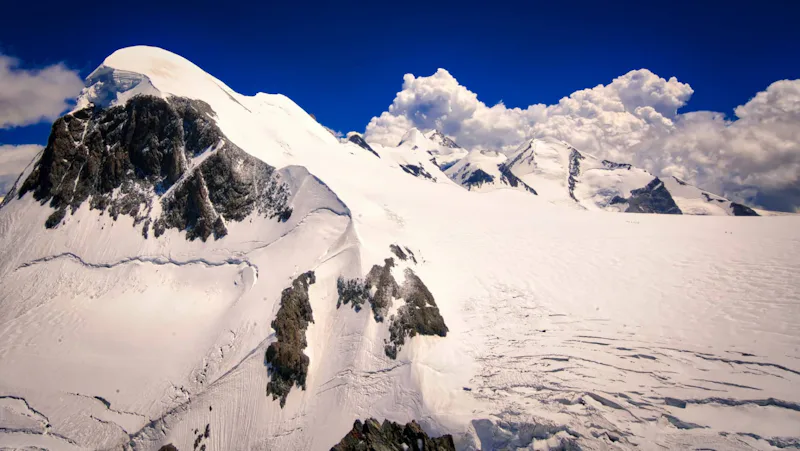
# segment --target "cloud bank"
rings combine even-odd
[[[11,188],[25,168],[33,159],[38,152],[43,149],[43,146],[37,145],[21,145],[17,146],[11,145],[0,145],[0,197],[3,197]]]
[[[646,69],[632,71],[615,79],[608,84],[578,91],[552,105],[535,104],[525,108],[508,108],[502,103],[489,107],[444,69],[440,69],[430,77],[404,76],[403,89],[397,95],[387,111],[372,119],[365,130],[366,140],[396,146],[405,131],[412,127],[441,130],[466,148],[511,150],[526,139],[534,137],[555,137],[600,157],[622,162],[629,162],[660,175],[674,175],[710,191],[765,208],[792,211],[800,207],[800,80],[777,81],[735,110],[735,119],[716,112],[677,113],[687,103],[694,92],[690,86],[674,78],[664,79]]]
[[[0,128],[29,125],[44,121],[53,121],[64,111],[69,107],[69,102],[75,98],[83,87],[83,83],[77,72],[69,69],[61,63],[49,66],[41,69],[29,70],[19,68],[19,60],[5,55],[0,55]]]

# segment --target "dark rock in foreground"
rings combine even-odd
[[[359,419],[355,421],[353,428],[338,444],[331,448],[332,451],[455,451],[454,441],[450,434],[432,438],[427,435],[415,421],[402,425],[386,420],[381,424],[376,420],[371,418],[362,423]]]
[[[280,398],[280,406],[284,406],[289,392],[292,386],[296,385],[305,390],[309,359],[303,352],[307,345],[305,333],[309,323],[313,322],[312,310],[309,302],[308,289],[311,284],[315,283],[315,276],[312,270],[299,276],[293,281],[292,286],[283,290],[281,298],[281,306],[272,325],[278,339],[270,345],[266,352],[265,362],[268,366],[271,380],[267,385],[267,394],[273,395],[273,400]]]

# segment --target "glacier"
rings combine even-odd
[[[674,179],[659,180],[684,215],[617,213],[656,176],[582,155],[583,173],[572,175],[569,144],[536,139],[509,155],[467,152],[439,133],[412,131],[396,148],[334,136],[294,102],[280,94],[241,95],[184,58],[159,48],[140,46],[115,51],[88,79],[76,109],[124,107],[140,95],[174,104],[184,98],[205,103],[211,111],[203,112],[231,145],[272,168],[285,188],[292,215],[278,219],[253,211],[240,218],[226,217],[222,207],[201,203],[226,226],[225,236],[187,239],[188,228],[167,227],[160,236],[145,236],[135,215],[113,216],[90,206],[90,200],[72,205],[52,228],[44,227],[55,208],[26,193],[6,196],[0,214],[0,447],[12,449],[161,449],[169,443],[178,449],[331,449],[361,420],[414,421],[432,437],[450,433],[458,449],[770,449],[800,445],[800,216],[735,217],[732,202]],[[392,337],[391,317],[399,318],[413,296],[400,289],[389,295],[383,322],[369,309],[340,305],[337,279],[364,280],[377,264],[401,287],[422,281],[446,325],[446,334],[409,334],[393,356],[385,350]],[[306,291],[313,318],[304,329],[307,370],[303,387],[292,384],[283,404],[265,391],[275,370],[264,357],[278,338],[274,326],[284,290],[309,270],[315,274]],[[537,192],[497,184],[469,191],[457,181],[470,160],[502,181],[503,169]],[[203,149],[180,168],[189,172],[204,165],[213,149]],[[165,193],[151,189],[152,219],[163,213]],[[80,186],[83,168],[65,181]],[[85,148],[85,132],[74,144],[75,153]],[[37,169],[32,163],[21,176],[18,186]]]

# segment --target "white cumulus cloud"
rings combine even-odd
[[[673,78],[665,79],[646,69],[634,70],[615,79],[610,83],[574,92],[554,105],[535,104],[525,108],[507,108],[503,103],[489,107],[444,69],[429,77],[404,76],[403,87],[387,111],[372,119],[365,130],[366,140],[395,146],[407,129],[415,127],[425,130],[437,128],[467,148],[510,150],[527,138],[548,136],[564,140],[578,148],[603,158],[636,164],[660,175],[675,175],[701,187],[735,199],[770,208],[792,211],[800,207],[800,80],[777,81],[734,110],[736,117],[729,119],[723,113],[709,112],[678,113],[685,106],[694,92],[692,87]]]
[[[51,121],[55,119],[69,107],[69,101],[75,98],[82,88],[83,83],[77,72],[69,69],[61,63],[52,65],[41,69],[27,70],[19,67],[19,60],[5,55],[0,55],[0,128],[29,125],[43,121]]]
[[[37,153],[43,149],[43,146],[37,145],[0,145],[0,197],[3,197],[11,188],[25,168],[33,159]]]

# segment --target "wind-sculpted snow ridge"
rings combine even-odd
[[[241,221],[255,210],[260,214],[285,221],[292,213],[286,204],[288,197],[285,187],[274,174],[274,168],[248,155],[227,140],[215,124],[213,110],[203,101],[175,97],[165,100],[160,97],[137,95],[123,105],[102,109],[90,106],[64,116],[56,121],[47,147],[31,173],[19,188],[18,198],[29,192],[43,204],[47,203],[55,210],[44,223],[47,228],[57,227],[64,219],[68,210],[75,212],[83,202],[89,201],[92,209],[107,212],[116,220],[120,214],[134,217],[134,226],[143,222],[142,235],[148,238],[151,228],[157,238],[168,228],[184,229],[188,239],[207,239],[212,233],[217,240],[227,234],[226,221]]]

